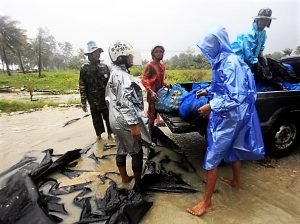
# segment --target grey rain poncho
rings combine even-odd
[[[121,66],[113,65],[111,71],[111,75],[106,88],[106,101],[108,105],[109,109],[109,116],[110,124],[114,134],[116,135],[116,142],[118,150],[118,154],[133,154],[138,153],[141,148],[141,141],[134,140],[131,134],[130,125],[139,124],[142,136],[143,141],[151,144],[151,139],[149,129],[147,124],[148,120],[144,110],[142,91],[139,85],[135,82],[133,80],[125,66]]]

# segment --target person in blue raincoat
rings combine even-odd
[[[232,51],[238,55],[241,59],[245,61],[253,71],[256,67],[260,66],[262,62],[259,59],[263,58],[263,52],[265,48],[265,44],[267,37],[265,28],[270,27],[272,19],[276,19],[272,15],[272,10],[268,8],[264,8],[259,10],[258,15],[255,17],[250,30],[244,33],[238,34],[235,40],[231,44]]]
[[[240,188],[240,176],[241,160],[257,160],[264,159],[264,146],[261,131],[260,124],[255,106],[256,96],[256,90],[253,75],[250,69],[237,55],[232,52],[226,30],[222,27],[218,27],[206,35],[203,40],[197,45],[212,65],[212,77],[211,86],[204,90],[199,90],[196,95],[208,95],[210,101],[198,109],[199,113],[204,117],[209,116],[209,121],[207,131],[207,137],[208,145],[202,168],[206,169],[206,185],[205,194],[198,204],[193,207],[187,209],[187,212],[199,216],[212,208],[212,201],[211,201],[217,178],[217,168],[222,160],[233,165],[233,179],[225,181],[235,188]]]
[[[259,10],[257,17],[255,17],[250,30],[243,33],[239,34],[236,38],[231,44],[233,52],[237,54],[241,59],[245,61],[251,69],[254,74],[255,81],[261,85],[266,86],[270,86],[276,90],[283,90],[282,86],[274,80],[266,59],[264,58],[263,53],[267,36],[265,28],[270,27],[272,19],[276,19],[272,15],[272,10],[268,8],[263,8]]]

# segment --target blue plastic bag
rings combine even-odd
[[[291,90],[300,90],[300,83],[295,84],[284,82],[285,83],[281,83],[284,89]]]
[[[201,89],[204,89],[209,86],[208,85],[207,83],[194,83],[192,88],[193,88],[186,96],[183,100],[183,101],[179,108],[179,115],[181,118],[185,120],[190,121],[194,120],[200,116],[198,112],[198,109],[209,101],[207,96],[200,96],[198,99],[196,96],[196,92]]]
[[[202,82],[200,83],[193,83],[192,88],[192,90],[197,89],[197,91],[201,89],[205,89],[211,84],[209,84],[206,82]]]
[[[177,113],[178,109],[182,102],[184,98],[188,93],[180,84],[174,84],[173,86],[169,85],[163,87],[158,90],[157,95],[157,99],[155,103],[155,108],[158,112],[165,113]]]

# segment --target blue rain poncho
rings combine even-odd
[[[222,159],[229,163],[239,160],[256,160],[264,158],[264,146],[261,131],[260,124],[255,106],[256,94],[256,90],[253,75],[248,66],[238,57],[232,52],[226,30],[223,28],[219,27],[207,35],[198,45],[200,49],[212,65],[212,79],[210,88],[207,88],[210,104],[212,110],[210,115],[207,133],[208,146],[203,166],[205,170],[210,170],[218,166]]]
[[[255,64],[258,63],[258,57],[260,52],[264,50],[265,46],[264,47],[267,36],[265,30],[259,31],[258,28],[257,21],[255,20],[252,25],[252,28],[248,31],[244,33],[239,34],[236,38],[231,44],[232,51],[235,53],[244,61],[251,67]]]

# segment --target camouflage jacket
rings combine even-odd
[[[86,104],[87,100],[90,105],[90,107],[96,107],[99,109],[103,109],[107,108],[105,100],[105,93],[106,85],[110,76],[110,72],[108,66],[97,61],[98,62],[93,62],[87,63],[83,65],[80,71],[79,86],[81,101],[82,104]]]

